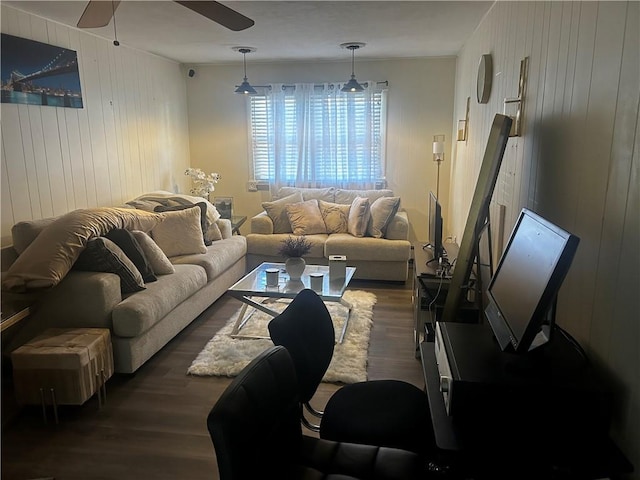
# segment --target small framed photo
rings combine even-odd
[[[231,219],[233,214],[233,197],[214,197],[214,205],[220,214],[222,219]]]

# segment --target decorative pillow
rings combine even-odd
[[[302,196],[299,192],[293,194],[271,202],[263,202],[262,206],[272,220],[274,228],[273,229],[273,233],[292,233],[292,229],[286,209],[286,206],[291,203],[299,203],[303,201]]]
[[[131,232],[137,241],[149,262],[153,271],[157,275],[171,274],[175,272],[175,268],[164,253],[149,235],[141,231],[135,230]]]
[[[362,237],[365,235],[370,215],[370,210],[369,199],[361,197],[356,197],[351,205],[348,220],[348,233],[356,237]]]
[[[326,233],[332,234],[333,233],[348,233],[348,222],[350,207],[352,206],[327,202],[320,200],[319,202],[319,207],[326,229]]]
[[[324,222],[316,199],[310,200],[298,203],[292,203],[286,206],[287,213],[294,235],[298,236],[315,234],[326,233],[326,227]]]
[[[376,238],[383,238],[385,235],[387,226],[398,210],[400,203],[400,197],[381,197],[373,202],[370,207],[370,218],[367,229],[367,235]]]
[[[209,226],[204,236],[205,241],[205,245],[211,245],[215,241],[221,240],[223,237],[220,229],[217,223],[214,223]]]
[[[132,293],[145,289],[144,281],[141,274],[130,259],[126,255],[116,244],[107,238],[103,237],[99,237],[89,240],[86,247],[79,256],[74,265],[74,269],[86,271],[115,273],[120,277],[121,293]]]
[[[182,210],[166,212],[159,214],[165,218],[150,232],[152,237],[167,257],[182,255],[207,253],[207,249],[204,243],[200,221],[201,217],[201,209],[195,206],[190,208]]]
[[[61,281],[71,268],[90,238],[101,236],[115,228],[123,228],[134,230],[150,231],[161,219],[161,215],[140,210],[114,207],[102,207],[93,209],[79,209],[60,216],[40,233],[8,269],[2,282],[2,289],[14,292],[23,292],[36,289],[53,287]]]
[[[104,236],[115,243],[126,255],[134,264],[138,270],[142,275],[144,282],[155,282],[157,279],[141,247],[131,232],[125,229],[113,229]]]
[[[204,202],[197,203],[188,205],[180,204],[165,206],[161,205],[154,207],[154,212],[158,212],[160,213],[172,211],[178,211],[187,209],[196,206],[200,208],[201,215],[200,220],[201,228],[204,242],[206,246],[211,244],[212,242],[206,239],[206,234],[208,230],[207,210],[207,206]]]

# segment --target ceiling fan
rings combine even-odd
[[[173,0],[178,3],[207,18],[233,31],[240,31],[255,25],[253,20],[218,2],[209,0],[199,1],[185,1]],[[96,28],[103,27],[109,24],[120,1],[91,0],[88,3],[82,15],[77,24],[77,28]]]

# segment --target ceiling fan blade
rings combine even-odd
[[[77,24],[77,28],[96,28],[103,27],[109,24],[116,8],[117,8],[121,0],[108,1],[90,0],[84,10],[84,11]]]
[[[216,1],[184,1],[174,0],[178,3],[188,8],[233,31],[240,31],[248,28],[254,25],[254,21],[232,9]]]

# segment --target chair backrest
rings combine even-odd
[[[302,433],[299,419],[300,407],[296,374],[290,355],[284,347],[276,346],[266,350],[245,367],[226,389],[208,415],[207,425],[216,453],[220,480],[242,480],[256,478],[277,478],[296,460],[302,441]]]
[[[299,394],[302,402],[309,402],[315,393],[332,359],[335,341],[335,332],[330,314],[321,298],[313,290],[305,289],[300,292],[283,312],[270,321],[268,327],[272,341],[277,345],[282,345],[288,350],[293,360],[300,388]]]

